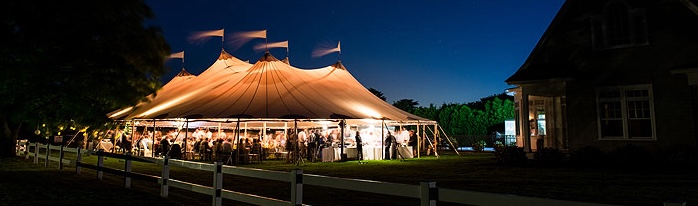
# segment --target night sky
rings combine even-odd
[[[166,61],[170,71],[163,78],[163,83],[168,81],[183,68],[194,74],[199,74],[215,61],[222,47],[237,58],[255,63],[263,54],[265,50],[254,50],[255,46],[265,43],[265,39],[255,39],[240,45],[229,39],[234,33],[267,29],[267,42],[289,41],[289,56],[291,64],[298,68],[311,69],[331,65],[340,59],[350,72],[367,88],[372,87],[385,94],[389,103],[402,99],[413,99],[422,106],[472,102],[484,97],[503,92],[511,86],[503,82],[521,66],[565,0],[485,0],[463,1],[390,1],[355,0],[323,1],[310,0],[298,1],[193,1],[175,0],[171,1],[145,0],[155,13],[156,19],[151,23],[162,28],[173,53],[185,51],[184,66],[179,58]],[[195,32],[225,29],[225,41],[221,42],[221,37],[213,37],[205,41],[190,41]],[[311,54],[318,49],[334,47],[341,40],[341,55],[337,52],[316,58]],[[288,54],[284,48],[273,48],[269,51],[280,60]]]

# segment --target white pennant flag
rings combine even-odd
[[[169,58],[182,58],[183,60],[184,56],[184,51],[176,53],[174,53],[169,56]]]
[[[216,30],[199,32],[195,33],[192,38],[197,39],[208,37],[217,36],[223,37],[224,35],[224,29],[219,29],[221,30]]]
[[[211,37],[224,37],[224,29],[219,29],[221,30],[215,30],[207,31],[195,32],[191,37],[190,35],[189,39],[191,42],[195,42],[198,44],[204,44],[202,43],[206,41]]]
[[[232,46],[233,46],[235,50],[239,48],[246,43],[253,39],[258,38],[265,38],[266,40],[267,35],[267,31],[265,30],[260,30],[258,31],[238,32],[233,34],[229,39],[228,43]]]
[[[255,45],[255,50],[261,50],[267,48],[288,48],[288,41],[284,41],[280,42],[275,42],[266,44],[266,47],[265,44],[258,44],[256,47]]]
[[[339,41],[336,48],[324,49],[319,49],[314,51],[313,54],[314,57],[318,57],[322,56],[335,52],[341,52],[340,42]]]
[[[259,30],[261,31],[256,31],[242,32],[236,33],[235,36],[239,38],[266,38],[267,34],[266,35],[266,30]]]

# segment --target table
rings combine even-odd
[[[340,148],[323,148],[322,151],[322,161],[325,162],[330,162],[337,161],[341,159],[340,152]]]
[[[383,155],[384,149],[380,147],[362,147],[363,160],[379,160],[383,159]],[[322,162],[329,162],[338,161],[342,158],[340,157],[341,152],[340,148],[323,148],[322,153]],[[412,154],[412,149],[411,145],[406,147],[398,147],[398,152],[403,156],[401,157],[407,159],[410,158],[414,158]],[[358,152],[357,148],[353,147],[354,148],[344,148],[346,155],[347,153],[347,158],[352,159],[356,159]]]
[[[267,152],[267,156],[266,158],[277,160],[284,160],[288,154],[288,152]],[[274,158],[271,158],[272,157]]]
[[[407,159],[410,158],[414,158],[413,155],[413,150],[411,146],[406,146],[404,147],[398,147],[398,152],[402,157],[403,158]],[[397,157],[400,158],[400,156]]]
[[[379,147],[364,147],[362,148],[363,160],[378,160],[382,159],[382,154],[383,150]],[[358,152],[357,148],[353,147],[354,148],[346,148],[345,150],[347,154],[347,158],[352,158],[356,159],[358,156],[357,157]]]

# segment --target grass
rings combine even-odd
[[[355,161],[315,163],[307,162],[302,165],[287,164],[282,161],[264,161],[258,164],[241,165],[247,167],[281,171],[288,171],[299,168],[306,174],[311,174],[409,184],[418,184],[425,181],[435,181],[437,187],[486,192],[587,202],[626,205],[659,205],[668,200],[681,200],[693,204],[698,203],[698,178],[694,170],[674,168],[636,168],[631,170],[617,169],[594,169],[565,166],[553,167],[527,166],[503,166],[496,163],[492,153],[463,153],[457,155],[444,152],[439,158],[429,156],[401,161],[368,160],[366,164],[359,164]],[[30,160],[13,158],[0,160],[0,204],[17,205],[37,205],[53,203],[76,205],[98,204],[165,205],[210,205],[212,197],[170,188],[170,198],[159,198],[159,185],[135,180],[131,190],[123,189],[123,178],[106,173],[104,181],[97,180],[94,171],[85,168],[82,175],[75,174],[73,166],[68,166],[63,170],[57,170],[55,161],[49,168],[44,168],[43,159],[37,166]],[[311,186],[304,185],[304,203],[316,205],[418,205],[418,200]],[[243,192],[285,200],[290,199],[289,184],[285,183],[226,175],[224,179],[224,189]],[[210,186],[212,182],[212,173],[172,167],[171,178]],[[134,172],[156,175],[160,175],[160,166],[143,163],[134,163]],[[104,166],[123,169],[124,162],[108,157]],[[83,162],[96,164],[96,156],[87,156]],[[224,200],[224,205],[245,205],[238,202]]]

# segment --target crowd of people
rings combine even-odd
[[[396,159],[396,149],[400,146],[411,146],[416,149],[417,143],[417,136],[413,130],[408,131],[388,131],[384,139],[371,130],[345,130],[343,141],[339,129],[331,129],[325,130],[317,129],[281,130],[268,130],[265,134],[258,130],[256,135],[252,133],[240,134],[239,142],[235,135],[222,130],[215,130],[207,128],[197,128],[186,134],[175,129],[155,131],[150,130],[131,132],[127,132],[122,129],[108,130],[103,138],[115,143],[111,152],[122,153],[131,152],[132,155],[159,157],[168,156],[175,159],[196,159],[206,161],[223,161],[227,163],[236,163],[250,161],[246,157],[254,153],[259,162],[273,154],[278,159],[284,159],[288,162],[307,161],[322,161],[322,148],[355,147],[359,151],[356,159],[363,160],[363,146],[368,145],[375,147],[385,146],[385,159]]]

